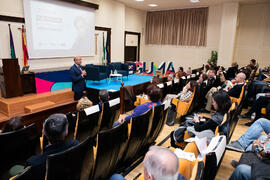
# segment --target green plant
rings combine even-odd
[[[211,55],[210,59],[208,59],[207,63],[210,64],[215,63],[213,64],[217,64],[218,54],[218,52],[216,51],[211,51]]]

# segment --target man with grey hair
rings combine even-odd
[[[144,179],[147,180],[186,180],[186,178],[182,175],[178,173],[179,167],[179,162],[177,157],[172,151],[167,148],[159,146],[151,146],[149,150],[146,154],[144,160]],[[112,180],[124,180],[123,176],[119,175],[120,174],[115,174],[109,179]]]

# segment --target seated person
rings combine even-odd
[[[226,79],[229,80],[235,79],[235,77],[238,71],[238,64],[235,62],[234,62],[230,65],[232,66],[228,68],[226,75]]]
[[[104,89],[105,90],[100,90],[99,93],[99,99],[100,103],[99,101],[100,112],[102,109],[102,104],[109,101],[110,97],[109,96],[109,92],[108,91]]]
[[[77,111],[80,111],[92,106],[94,104],[87,98],[87,94],[86,91],[83,91],[82,93],[82,97],[78,102],[76,106]]]
[[[151,101],[140,105],[136,107],[131,115],[127,116],[123,119],[120,119],[114,123],[113,127],[120,125],[118,124],[122,124],[125,121],[130,121],[131,118],[144,114],[146,112],[156,106],[158,106],[162,104],[160,100],[161,98],[161,92],[160,88],[155,85],[149,85],[147,89],[148,100],[149,98],[150,100]]]
[[[227,149],[233,150],[241,152],[249,151],[252,149],[252,145],[253,141],[258,139],[259,140],[264,141],[267,137],[267,135],[262,135],[262,132],[264,132],[269,135],[270,135],[270,120],[264,118],[260,118],[251,125],[247,130],[238,140],[234,141],[226,146]]]
[[[66,150],[72,147],[77,145],[79,143],[77,140],[65,141],[65,138],[68,134],[68,123],[66,115],[62,114],[58,113],[60,114],[54,114],[48,117],[45,121],[43,126],[43,130],[42,132],[47,139],[48,139],[49,143],[45,148],[42,154],[33,156],[29,158],[26,162],[25,166],[32,166],[33,179],[38,180],[43,180],[45,179],[46,167],[46,162],[47,156],[53,154],[61,152]],[[10,174],[13,175],[15,174]]]
[[[161,83],[162,83],[162,79],[156,76],[155,76],[151,79],[150,83],[152,84],[157,85]]]
[[[144,165],[144,179],[147,180],[186,180],[186,179],[183,175],[178,173],[179,169],[179,162],[177,156],[172,151],[167,148],[159,146],[151,146],[145,156],[143,161]],[[125,180],[123,176],[119,174],[115,174],[109,179],[112,180]]]
[[[262,96],[257,99],[254,103],[249,111],[245,114],[240,116],[242,118],[246,118],[251,119],[252,114],[255,113],[255,116],[252,122],[249,122],[244,125],[246,125],[250,126],[253,123],[258,119],[261,117],[261,109],[267,107],[270,103],[270,96],[268,95],[264,96]],[[269,109],[267,109],[267,114],[269,114]]]
[[[269,161],[270,155],[270,121],[267,119],[261,118],[252,125],[238,140],[231,143],[231,144],[227,145],[227,149],[236,150],[241,152],[248,151],[252,151],[257,155],[258,159],[258,161],[254,162],[252,162],[252,166],[245,164],[239,164],[239,162],[233,161],[232,164],[237,167],[236,168],[232,175],[231,174],[230,180],[234,180],[243,179],[247,180],[254,179],[254,176],[252,179],[252,174],[256,173],[257,174],[255,176],[259,179],[265,179],[270,176],[269,169],[270,165]],[[264,130],[268,135],[261,135],[261,134]],[[251,170],[256,167],[260,167],[256,169],[258,170]]]
[[[228,95],[232,97],[239,98],[240,94],[242,90],[242,86],[244,85],[245,79],[246,77],[244,73],[238,73],[235,79],[232,84],[233,84],[233,87],[229,90],[227,91]],[[205,109],[202,109],[201,112],[209,113],[211,111],[212,105],[212,94],[222,88],[220,87],[217,88],[213,87],[208,91],[206,95],[207,103]],[[227,89],[222,89],[225,90]]]
[[[212,114],[210,119],[205,120],[202,116],[196,117],[195,116],[193,120],[188,121],[187,119],[185,123],[185,124],[176,129],[171,136],[171,140],[172,144],[173,145],[175,141],[180,143],[184,141],[183,136],[184,138],[184,133],[183,129],[187,129],[188,134],[193,137],[196,136],[199,138],[207,137],[207,141],[210,142],[215,133],[216,127],[220,125],[223,119],[225,112],[226,114],[231,106],[231,100],[227,93],[224,91],[218,91],[213,94],[213,104],[214,108],[216,111],[216,113]],[[178,132],[183,132],[183,134]]]
[[[192,73],[191,67],[189,67],[186,72],[186,76],[193,74]]]
[[[200,84],[206,83],[208,76],[207,78],[207,74],[203,73],[201,75],[200,73],[199,79],[197,81],[198,85],[202,85]]]
[[[164,101],[169,100],[169,102],[172,98],[176,98],[180,100],[180,101],[189,102],[191,100],[193,93],[194,90],[197,85],[197,82],[193,80],[191,80],[183,89],[180,93],[176,95],[173,94],[169,94],[166,96]],[[172,126],[174,123],[176,115],[176,107],[175,105],[171,105],[168,115],[167,121],[167,125]]]
[[[176,78],[179,79],[183,76],[186,76],[186,72],[185,74],[183,67],[179,67],[178,72],[176,72]]]
[[[173,74],[171,73],[167,75],[167,81],[172,81],[174,78]]]
[[[7,121],[4,125],[1,131],[1,133],[11,132],[12,131],[16,131],[20,129],[24,128],[23,121],[22,122],[22,117],[17,116],[15,117],[14,117]]]

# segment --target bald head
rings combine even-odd
[[[168,149],[164,147],[156,146],[151,146],[144,159],[144,174],[145,180],[173,180],[177,180],[179,164],[178,159],[174,153]]]
[[[74,63],[80,66],[82,62],[82,60],[80,56],[76,56],[75,58],[74,56]]]
[[[235,78],[237,84],[238,83],[243,83],[245,81],[246,77],[246,75],[242,72],[241,72],[237,74]]]

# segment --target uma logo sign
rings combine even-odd
[[[167,63],[163,61],[158,67],[157,64],[155,62],[151,62],[150,64],[150,68],[147,73],[146,70],[146,62],[136,62],[136,66],[140,73],[145,74],[152,75],[156,75],[156,70],[162,71],[161,72],[162,74],[175,73],[175,68],[174,70],[173,62],[169,62]],[[167,66],[165,65],[168,64]]]

